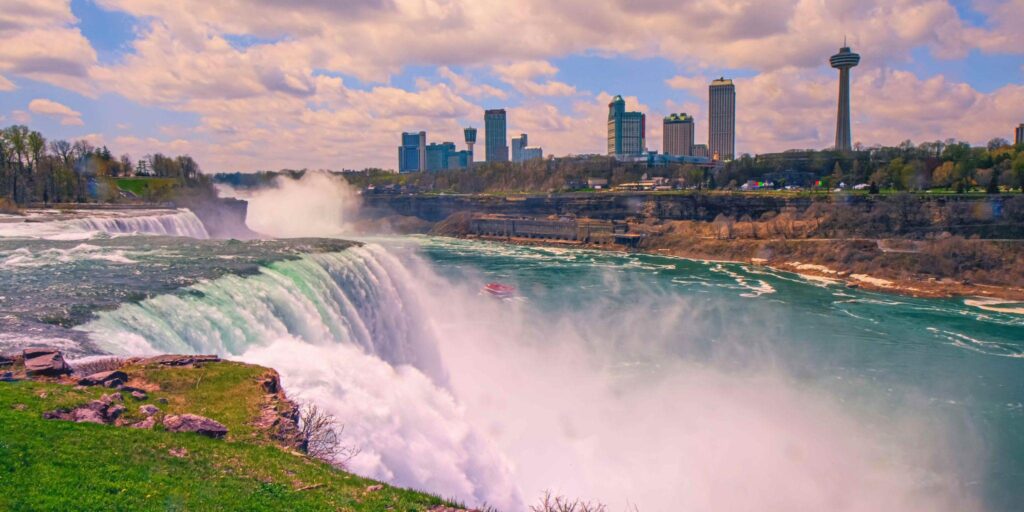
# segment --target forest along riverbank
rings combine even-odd
[[[743,197],[733,196],[714,198],[649,196],[631,196],[631,202],[619,197],[595,197],[592,212],[576,197],[570,209],[558,199],[513,202],[497,208],[490,197],[483,208],[456,212],[434,225],[431,234],[461,237],[475,237],[522,244],[567,245],[617,251],[628,250],[687,258],[760,264],[800,274],[839,281],[855,287],[921,297],[977,296],[1024,302],[1024,238],[1019,231],[1024,222],[1024,196],[978,198],[928,198],[908,195],[847,200],[827,197],[794,201],[750,199],[758,214],[755,219],[743,209]],[[488,216],[516,220],[560,222],[579,227],[590,223],[615,225],[615,229],[632,237],[619,237],[619,243],[560,236],[510,236],[474,230],[473,221]],[[408,208],[408,200],[400,201],[398,211],[424,218],[435,216],[440,206],[423,197],[415,208]]]

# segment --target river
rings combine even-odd
[[[0,349],[32,342],[59,344],[77,358],[93,354],[210,353],[278,368],[290,397],[321,404],[346,423],[345,440],[362,451],[348,465],[355,473],[503,510],[523,510],[545,490],[605,502],[611,510],[982,510],[1017,511],[1024,500],[1024,320],[1019,305],[960,299],[916,299],[849,289],[842,285],[749,265],[413,236],[362,237],[360,247],[306,240],[240,242],[209,240],[188,211],[104,213],[101,220],[86,212],[13,227],[0,223]],[[480,291],[490,281],[515,286],[514,296],[500,299]]]

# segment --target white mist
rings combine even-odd
[[[118,330],[135,325],[140,332],[123,334],[124,343],[156,343],[219,351],[279,369],[289,394],[321,404],[346,423],[347,440],[364,450],[350,465],[356,473],[510,511],[524,510],[545,490],[605,502],[614,510],[666,511],[673,510],[780,511],[945,511],[978,510],[982,507],[965,482],[974,477],[976,451],[970,448],[971,439],[918,408],[873,405],[869,396],[855,405],[787,374],[771,362],[788,355],[766,353],[737,364],[733,357],[759,345],[756,320],[735,339],[723,341],[713,357],[686,358],[687,332],[706,332],[700,302],[686,297],[653,294],[627,303],[595,305],[569,312],[553,312],[528,303],[494,301],[478,293],[481,280],[470,273],[451,283],[409,249],[373,245],[354,251],[342,262],[316,257],[321,267],[241,279],[233,277],[206,284],[197,297],[151,299],[104,315],[86,328],[102,339],[118,340]],[[328,221],[324,232],[313,228],[319,221],[301,217],[303,193],[311,194],[309,205],[322,204],[323,177],[278,185],[274,192],[257,192],[251,228],[281,234],[332,235],[344,225]],[[346,206],[305,209],[336,221]],[[236,317],[250,319],[242,325],[220,325]],[[219,311],[226,303],[240,312],[231,316]],[[304,275],[304,291],[289,280]],[[175,332],[147,331],[149,323]],[[866,385],[863,393],[881,392]],[[969,448],[951,451],[958,442]]]

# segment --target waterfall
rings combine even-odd
[[[199,218],[192,211],[185,209],[170,211],[84,211],[74,213],[80,217],[65,219],[48,220],[45,215],[31,219],[27,222],[0,222],[0,237],[49,239],[54,240],[75,240],[92,238],[98,235],[118,235],[135,234],[177,236],[208,240],[209,235]]]
[[[940,422],[903,403],[898,410],[873,411],[854,406],[771,368],[717,367],[714,360],[690,361],[676,356],[681,332],[701,332],[702,312],[686,297],[635,294],[628,304],[609,297],[610,310],[585,307],[579,311],[548,311],[529,303],[496,301],[479,295],[480,279],[470,273],[458,279],[444,279],[416,255],[371,244],[336,253],[312,254],[271,264],[249,277],[228,276],[97,314],[97,318],[81,327],[98,346],[116,354],[212,353],[277,369],[291,397],[321,405],[346,424],[346,440],[363,451],[348,464],[353,472],[401,486],[423,489],[475,505],[486,503],[504,510],[523,510],[544,490],[606,501],[610,509],[671,510],[973,510],[979,507],[961,472],[972,461],[944,455],[951,441]],[[649,357],[635,357],[626,348]]]
[[[277,368],[289,393],[327,407],[347,424],[345,432],[363,451],[349,466],[359,474],[477,502],[502,503],[516,509],[521,505],[503,458],[470,427],[447,385],[447,376],[439,361],[439,338],[424,305],[430,302],[413,271],[382,247],[370,245],[335,253],[312,254],[268,265],[259,274],[247,277],[229,276],[190,287],[188,293],[159,296],[102,313],[93,321],[80,327],[103,349],[120,354],[175,353],[214,353]]]
[[[273,263],[263,268],[260,274],[248,277],[230,276],[193,286],[188,294],[160,296],[104,313],[87,328],[113,338],[134,335],[145,339],[150,352],[171,353],[194,352],[239,355],[253,347],[287,336],[313,345],[343,344],[357,347],[393,365],[410,364],[442,383],[444,378],[437,361],[436,343],[430,330],[421,327],[429,324],[421,307],[407,299],[414,294],[408,284],[415,279],[394,257],[379,247],[370,245],[336,253],[308,254],[299,259]],[[107,343],[104,348],[114,352],[123,351],[123,345]]]

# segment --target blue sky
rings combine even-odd
[[[835,75],[825,62],[846,35],[864,60],[854,72],[854,139],[867,144],[892,144],[907,138],[918,141],[953,137],[981,144],[993,136],[1009,137],[1015,124],[1024,121],[1024,37],[1011,20],[1024,15],[1020,1],[906,0],[898,4],[869,0],[858,6],[793,0],[770,0],[739,9],[727,2],[692,0],[670,6],[660,0],[589,2],[550,6],[541,1],[495,2],[486,10],[471,2],[427,0],[421,6],[359,1],[342,9],[320,2],[309,6],[251,2],[243,8],[190,0],[168,4],[143,0],[15,0],[8,14],[0,14],[0,34],[10,43],[0,50],[0,115],[3,123],[26,123],[51,138],[85,138],[119,153],[190,152],[210,171],[295,167],[352,168],[367,166],[391,167],[400,130],[427,130],[431,141],[459,140],[461,126],[481,126],[483,108],[509,108],[509,133],[525,132],[552,154],[600,152],[607,95],[622,94],[631,106],[649,113],[648,148],[660,149],[660,116],[685,109],[697,117],[699,134],[705,119],[707,81],[720,75],[735,79],[738,88],[738,151],[750,153],[829,145],[834,127]]]

